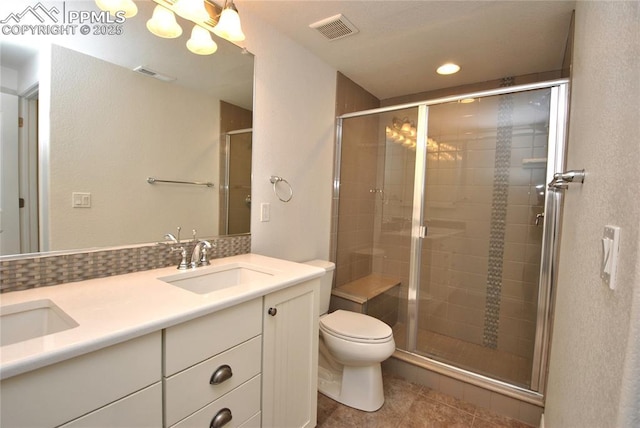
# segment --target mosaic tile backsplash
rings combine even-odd
[[[13,259],[0,260],[0,293],[54,285],[136,272],[177,265],[180,261],[180,251],[171,252],[171,248],[179,245],[162,243],[109,249],[95,250],[62,254],[36,255]],[[212,259],[247,253],[251,252],[251,235],[240,235],[238,236],[220,237],[211,241],[217,245],[210,253]],[[187,250],[190,255],[194,244],[187,243]]]

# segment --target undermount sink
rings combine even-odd
[[[70,329],[80,325],[50,300],[46,299],[42,299],[0,307],[0,346],[4,346],[55,333]]]
[[[196,270],[192,272],[182,273],[166,277],[158,278],[163,281],[170,284],[188,291],[199,294],[207,294],[216,291],[257,281],[271,277],[272,273],[261,270],[251,267],[234,265],[222,267],[214,271],[209,270],[199,272]]]

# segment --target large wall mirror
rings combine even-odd
[[[184,33],[177,39],[163,39],[150,34],[145,23],[151,17],[155,2],[138,1],[138,14],[122,23],[122,34],[77,34],[47,38],[43,36],[4,36],[0,42],[2,102],[2,158],[0,255],[119,246],[161,241],[166,232],[175,233],[177,225],[182,227],[182,238],[190,238],[194,228],[200,238],[249,232],[250,182],[243,181],[236,197],[231,193],[229,177],[250,176],[251,122],[253,91],[253,56],[238,46],[213,36],[219,48],[213,55],[194,55],[186,47],[193,25],[179,18]],[[61,8],[100,12],[93,1],[43,2],[49,6],[58,2]],[[237,132],[247,136],[236,151],[228,145]],[[246,218],[244,225],[229,227],[229,216]],[[237,164],[246,169],[242,174],[232,170]],[[238,152],[241,160],[225,159]],[[170,181],[212,184],[184,184]],[[149,177],[157,179],[150,185]]]

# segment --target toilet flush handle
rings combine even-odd
[[[270,316],[275,316],[277,313],[277,308],[272,307],[267,310],[269,311],[267,311]]]

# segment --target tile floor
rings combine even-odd
[[[372,413],[360,411],[340,404],[318,393],[318,428],[392,428],[396,427],[409,428],[443,428],[447,427],[474,428],[531,428],[528,425],[435,391],[425,386],[415,384],[394,375],[385,374],[383,378],[385,398],[385,403],[381,409]]]

